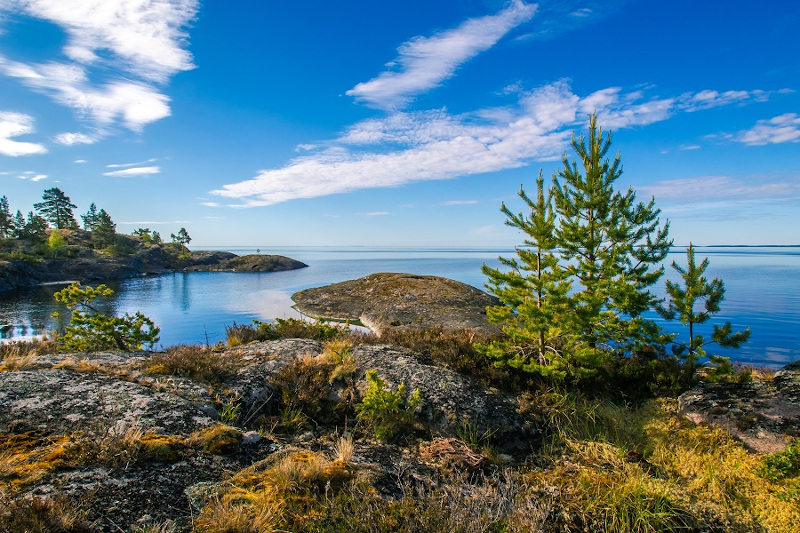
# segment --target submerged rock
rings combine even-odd
[[[338,320],[358,321],[378,333],[388,328],[424,329],[439,326],[449,329],[468,329],[486,333],[497,332],[497,328],[489,323],[486,313],[486,306],[499,305],[499,301],[494,297],[472,286],[442,277],[394,273],[377,273],[358,279],[300,291],[292,296],[297,310],[309,316]]]
[[[790,437],[800,437],[800,362],[794,362],[775,374],[773,380],[736,383],[703,383],[684,393],[679,399],[679,412],[695,423],[714,424],[727,430],[748,448],[758,453],[772,453],[784,450]]]

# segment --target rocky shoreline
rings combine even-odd
[[[308,267],[303,263],[284,256],[276,255],[253,255],[241,256],[228,252],[192,252],[184,257],[176,258],[166,253],[158,246],[146,247],[130,257],[110,257],[95,255],[62,260],[46,259],[40,261],[22,260],[0,260],[0,292],[31,287],[43,284],[70,281],[97,282],[151,275],[158,275],[175,272],[273,272],[291,270]]]

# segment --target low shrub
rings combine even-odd
[[[332,340],[337,337],[346,334],[349,330],[348,326],[331,324],[321,321],[312,322],[294,318],[284,319],[277,318],[274,323],[269,323],[255,320],[252,325],[239,325],[235,323],[226,327],[226,343],[231,347],[253,342],[291,338],[302,338],[316,340],[322,342]]]
[[[402,382],[395,391],[387,389],[385,383],[374,370],[366,371],[366,377],[368,384],[362,400],[355,407],[358,419],[372,427],[375,433],[376,438],[383,441],[390,441],[414,429],[415,413],[422,403],[422,399],[419,390],[414,391],[406,397],[406,386]]]
[[[165,374],[190,378],[205,383],[219,383],[231,378],[242,365],[239,355],[226,352],[218,352],[208,347],[200,345],[177,345],[166,349],[163,353],[156,354],[149,361],[148,372],[156,374]]]

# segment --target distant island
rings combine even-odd
[[[35,286],[44,283],[75,281],[87,282],[119,279],[176,272],[273,272],[291,270],[307,267],[304,263],[279,255],[254,255],[238,256],[234,253],[219,251],[190,251],[184,244],[174,242],[166,243],[144,239],[139,235],[126,235],[116,234],[114,248],[97,248],[92,245],[92,232],[79,229],[48,229],[48,240],[22,239],[0,239],[0,292]],[[54,249],[48,243],[54,233],[62,243]]]

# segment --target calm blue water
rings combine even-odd
[[[317,247],[264,248],[262,252],[285,255],[306,262],[310,267],[296,271],[273,273],[199,273],[177,274],[107,283],[118,292],[107,310],[119,313],[141,311],[161,327],[161,346],[183,343],[213,343],[224,338],[226,324],[300,316],[292,307],[291,294],[303,289],[356,278],[377,272],[401,272],[449,277],[483,289],[485,279],[480,270],[482,263],[498,266],[497,255],[512,256],[513,250],[329,248]],[[719,352],[740,362],[777,367],[800,358],[800,247],[729,248],[697,247],[697,258],[710,257],[709,277],[722,277],[726,287],[726,297],[716,322],[732,321],[735,330],[751,327],[751,341],[738,351]],[[65,310],[51,298],[59,286],[49,286],[11,294],[0,294],[0,337],[5,339],[28,338],[58,325],[51,313]],[[685,250],[676,249],[667,261],[685,262]],[[253,247],[228,249],[240,255],[257,252]],[[669,329],[681,333],[680,324],[666,324]],[[668,267],[668,277],[675,281],[677,274]]]

